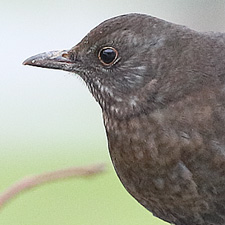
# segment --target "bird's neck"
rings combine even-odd
[[[104,114],[109,118],[115,118],[121,120],[133,117],[139,115],[140,113],[144,114],[150,112],[148,111],[154,110],[156,106],[154,102],[154,95],[156,91],[156,87],[157,81],[156,79],[152,79],[151,81],[141,88],[135,91],[125,94],[114,90],[113,87],[104,86],[97,81],[88,84],[88,88],[93,95],[96,100],[100,105]]]

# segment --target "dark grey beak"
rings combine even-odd
[[[63,50],[61,51],[52,51],[39,54],[31,57],[27,59],[23,62],[23,65],[28,65],[40,67],[53,69],[57,69],[69,71],[72,71],[74,62],[69,57],[68,51],[67,50]]]

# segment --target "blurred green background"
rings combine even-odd
[[[0,164],[0,191],[4,190],[11,184],[27,175],[73,166],[87,165],[99,162],[104,162],[108,165],[106,173],[89,178],[70,179],[45,185],[23,194],[12,201],[0,212],[0,225],[101,225],[122,225],[127,224],[132,225],[167,224],[155,218],[134,200],[123,188],[115,174],[108,154],[106,138],[99,107],[89,93],[83,82],[75,75],[64,72],[22,66],[22,61],[32,55],[50,50],[67,49],[78,43],[88,31],[107,18],[121,14],[132,12],[146,13],[202,31],[225,31],[225,1],[197,0],[151,0],[123,0],[108,1],[104,0],[81,1],[75,0],[41,0],[37,1],[29,0],[0,0],[0,44],[1,48],[0,59]]]

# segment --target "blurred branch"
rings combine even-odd
[[[61,179],[63,179],[71,177],[92,176],[99,173],[103,172],[105,169],[105,165],[101,164],[96,164],[98,165],[94,165],[83,167],[73,167],[65,169],[49,172],[37,175],[26,177],[21,180],[17,182],[0,194],[0,209],[10,200],[22,192],[43,184]]]

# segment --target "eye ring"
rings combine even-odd
[[[117,62],[118,56],[118,52],[115,48],[111,47],[103,47],[103,49],[102,47],[98,53],[98,57],[100,61],[103,65],[108,66],[115,64],[116,60]]]

